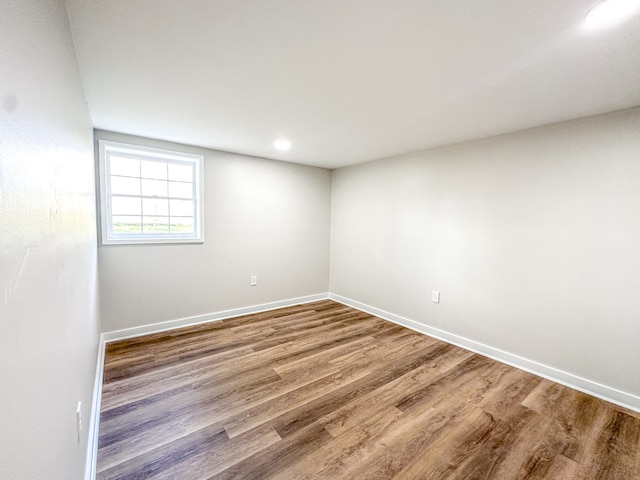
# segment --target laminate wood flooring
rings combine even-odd
[[[111,479],[427,479],[595,479],[640,480],[640,416],[587,395],[337,303],[327,300],[107,344],[98,450],[98,480]]]

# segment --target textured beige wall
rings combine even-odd
[[[96,138],[204,154],[205,161],[205,243],[197,245],[101,246],[99,250],[103,330],[110,331],[139,326],[327,292],[329,275],[330,174],[329,170],[178,145],[107,132],[96,131]],[[258,286],[249,286],[250,275],[258,275]]]
[[[83,93],[64,1],[8,0],[0,8],[0,450],[0,478],[15,480],[66,480],[82,478],[99,333],[96,298],[97,265],[93,168],[92,129]],[[76,435],[76,405],[82,400],[84,430],[79,444]]]
[[[331,235],[331,292],[629,393],[640,397],[640,265],[640,108],[558,124],[475,142],[351,167],[333,171]],[[431,303],[431,290],[441,291],[441,304]]]

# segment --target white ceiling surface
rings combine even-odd
[[[595,0],[253,0],[67,0],[87,100],[94,127],[228,151],[332,168],[604,112],[640,105],[640,14],[615,28],[587,32],[582,21]],[[292,139],[292,149],[285,153],[276,152],[271,144],[278,135]]]

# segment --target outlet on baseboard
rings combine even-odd
[[[250,286],[256,286],[257,284],[257,275],[254,275],[250,277]]]

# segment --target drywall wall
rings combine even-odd
[[[347,298],[561,370],[640,397],[640,293],[640,108],[538,128],[462,145],[388,159],[333,171],[332,185],[331,256],[331,292]],[[441,303],[431,303],[431,290],[441,291]]]
[[[205,156],[205,240],[204,244],[129,246],[116,245],[100,246],[99,253],[102,317],[104,331],[111,331],[185,318],[327,292],[329,275],[330,173],[324,169],[226,153],[100,131],[96,131],[96,138],[201,154]],[[250,286],[251,275],[258,275],[258,286]]]
[[[83,93],[64,1],[3,0],[0,13],[0,295],[0,478],[15,480],[66,480],[82,478],[84,466],[99,334],[96,298],[97,258],[93,169],[92,128]],[[78,443],[76,434],[76,405],[81,400],[84,428]]]

